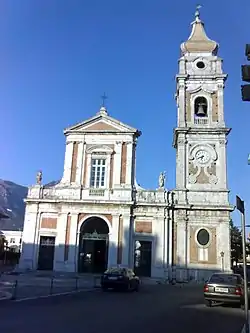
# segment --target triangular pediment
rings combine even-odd
[[[120,122],[113,118],[109,116],[105,115],[98,115],[96,116],[91,118],[83,122],[77,124],[73,126],[66,129],[65,129],[64,133],[76,132],[79,133],[79,132],[84,133],[114,133],[112,132],[121,133],[134,133],[139,132],[138,130]]]

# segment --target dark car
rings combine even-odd
[[[115,268],[110,268],[105,271],[101,278],[101,284],[102,290],[106,290],[110,288],[131,291],[138,291],[139,289],[140,281],[138,277],[135,274],[132,269],[126,268],[121,268],[113,267]]]
[[[229,303],[239,304],[244,309],[244,281],[240,274],[220,273],[214,273],[209,279],[206,283],[204,287],[204,297],[206,306],[210,307],[214,304],[218,303],[231,304]]]

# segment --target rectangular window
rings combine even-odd
[[[105,159],[101,159],[93,158],[91,162],[91,172],[90,187],[98,188],[102,188],[105,187],[105,183],[106,165],[106,161]]]
[[[15,238],[10,238],[10,243],[15,243]]]

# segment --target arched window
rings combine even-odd
[[[194,107],[194,111],[195,117],[200,117],[198,118],[207,117],[208,115],[208,103],[206,98],[204,97],[197,97],[195,100]]]

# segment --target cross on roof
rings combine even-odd
[[[108,97],[106,95],[104,91],[104,94],[101,96],[102,100],[102,107],[105,107],[105,101]]]

